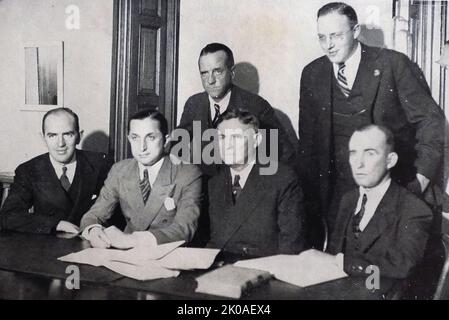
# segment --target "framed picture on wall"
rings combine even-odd
[[[28,42],[24,44],[25,68],[24,104],[21,110],[28,111],[47,111],[54,108],[63,106],[64,97],[63,82],[63,41],[46,41],[44,42]]]

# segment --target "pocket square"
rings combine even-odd
[[[167,197],[164,201],[164,205],[166,209],[166,210],[170,211],[176,209],[176,206],[173,198],[169,197]]]
[[[95,200],[97,197],[97,196],[95,193],[93,196],[92,194],[91,200]]]

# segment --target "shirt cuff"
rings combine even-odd
[[[99,227],[103,229],[103,226],[99,224],[93,224],[88,226],[83,230],[83,231],[81,235],[83,238],[90,241],[90,237],[89,234],[90,230],[94,228],[95,227]]]

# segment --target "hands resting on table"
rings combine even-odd
[[[106,229],[99,225],[95,225],[89,229],[87,235],[83,232],[83,236],[91,243],[92,247],[101,248],[107,248],[112,247],[120,249],[127,249],[144,246],[148,247],[148,246],[152,247],[157,246],[157,240],[151,233],[146,231],[136,232],[129,234],[124,233],[116,227],[112,226]],[[76,236],[80,233],[79,227],[67,221],[61,220],[56,227],[56,231],[65,233]]]
[[[128,234],[124,233],[120,230],[114,226],[105,229],[101,226],[93,226],[89,231],[86,239],[89,240],[92,247],[99,248],[107,248],[112,247],[120,249],[128,249],[136,247],[153,247],[157,246],[157,241],[155,237],[149,232],[145,231],[133,232],[132,234]]]

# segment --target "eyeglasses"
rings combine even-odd
[[[351,31],[353,31],[353,29],[350,29],[344,32],[334,33],[333,33],[328,36],[320,34],[319,36],[318,34],[318,38],[321,43],[326,43],[328,38],[329,38],[329,40],[333,42],[336,41],[342,41],[344,38],[345,34],[346,34]]]

